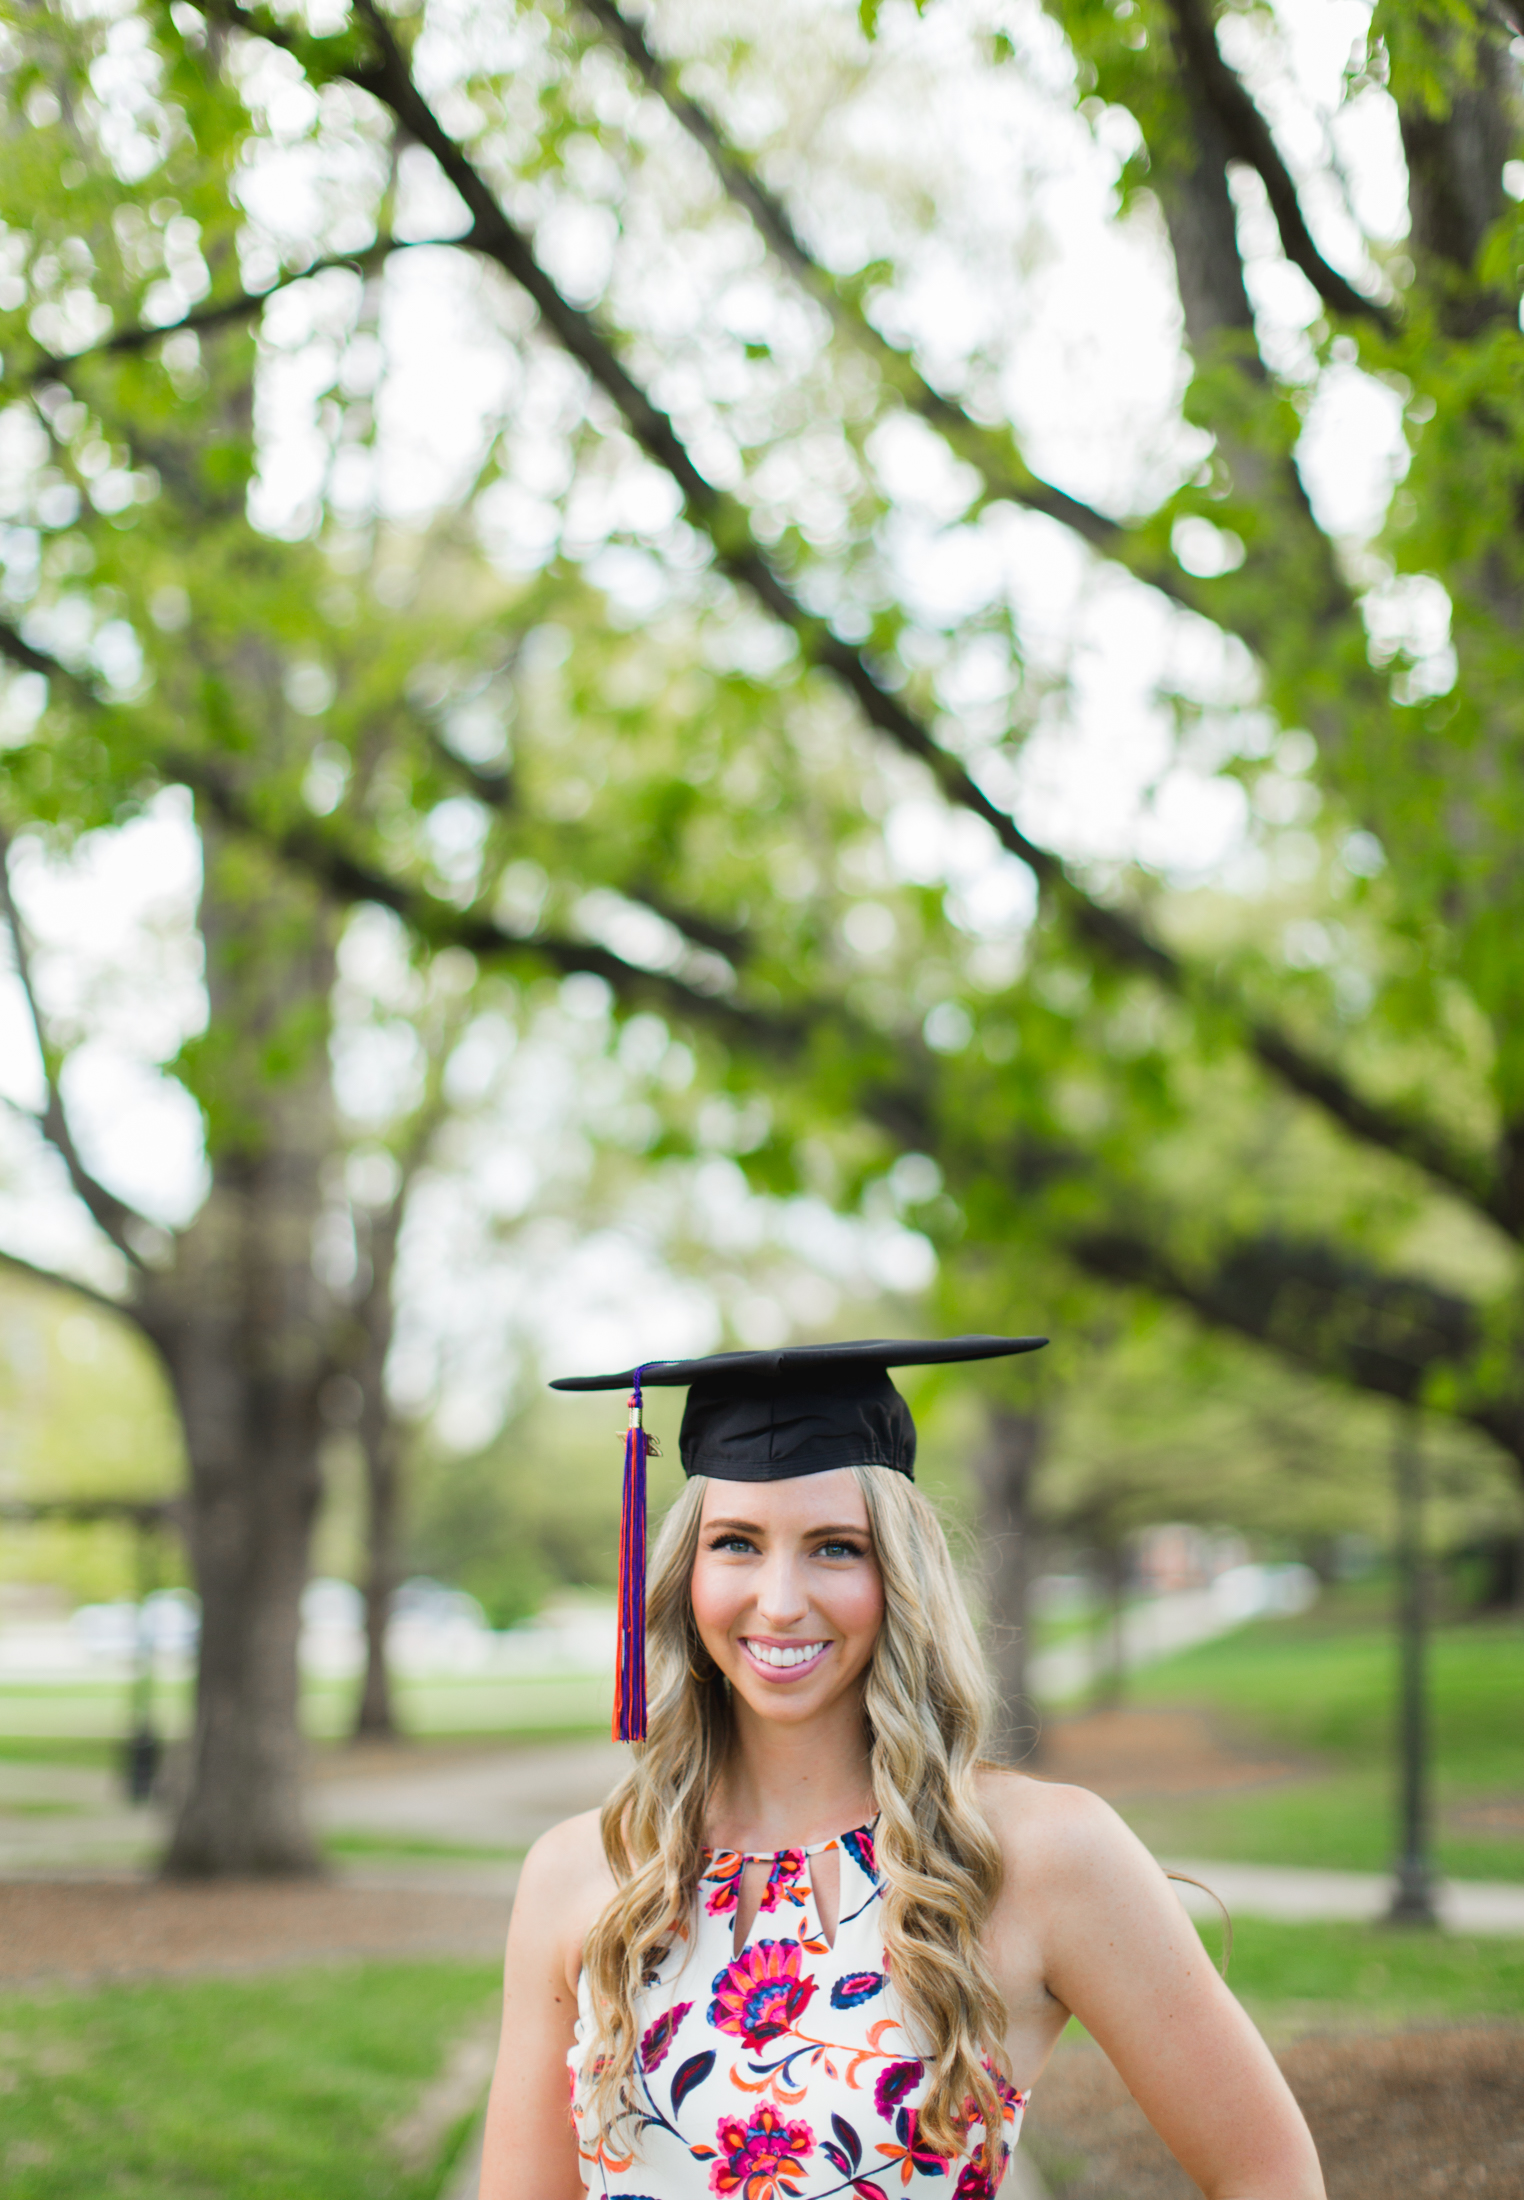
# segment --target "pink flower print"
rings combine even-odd
[[[796,1942],[756,1941],[716,1975],[712,1983],[715,1996],[706,2017],[713,2028],[740,2039],[745,2047],[754,2051],[791,2029],[815,1993],[816,1981],[801,1976],[802,1951]]]
[[[805,2157],[814,2151],[814,2137],[808,2123],[785,2120],[774,2107],[766,2103],[755,2110],[747,2124],[736,2117],[722,2118],[716,2135],[720,2156],[710,2173],[711,2192],[719,2196],[739,2195],[739,2200],[777,2200],[777,2195],[797,2196]]]
[[[802,1907],[806,1901],[807,1883],[807,1860],[804,1850],[783,1850],[776,1855],[759,1906],[761,1911],[772,1913],[784,1902]]]
[[[963,2169],[953,2193],[953,2200],[994,2200],[999,2179],[1003,2174],[1010,2150],[1002,2148],[999,2170],[993,2177],[980,2161],[969,2161]]]
[[[918,2084],[924,2073],[924,2064],[918,2060],[907,2060],[889,2064],[878,2077],[874,2090],[875,2105],[880,2115],[888,2122],[894,2122],[896,2112],[908,2093]]]
[[[1006,2121],[1013,2121],[1017,2110],[1024,2110],[1028,2097],[1010,2083],[986,2056],[983,2063],[995,2087]]]
[[[642,2037],[639,2048],[639,2062],[642,2073],[654,2072],[664,2059],[679,2028],[693,2006],[690,2002],[678,2004],[661,2014],[647,2029]]]
[[[863,1828],[845,1834],[842,1838],[842,1845],[854,1859],[867,1877],[877,1883],[879,1876],[876,1860],[874,1836],[871,1829]]]
[[[1005,2124],[1014,2124],[1019,2111],[1024,2111],[1028,2097],[1012,2085],[987,2056],[982,2058],[983,2066],[993,2085],[1001,2105],[1002,2119]],[[964,2103],[964,2122],[982,2124],[975,2101],[970,2096]]]
[[[709,1890],[705,1900],[705,1910],[708,1915],[733,1915],[737,1907],[741,1880],[747,1858],[740,1852],[716,1851],[711,1854],[708,1868],[703,1875],[703,1884]]]

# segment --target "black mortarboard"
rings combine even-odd
[[[888,1369],[1010,1356],[1039,1349],[1048,1341],[1041,1337],[1008,1338],[976,1335],[942,1340],[865,1340],[646,1363],[617,1373],[557,1379],[550,1387],[563,1391],[626,1390],[630,1391],[621,1528],[620,1641],[614,1727],[615,1739],[645,1739],[645,1436],[640,1405],[643,1387],[689,1387],[680,1433],[680,1455],[686,1474],[749,1482],[789,1479],[846,1466],[881,1465],[912,1477],[917,1439],[909,1409],[889,1378]]]

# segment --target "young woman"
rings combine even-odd
[[[1166,1877],[1109,1807],[1087,1791],[1037,1781],[982,1761],[988,1688],[979,1649],[937,1518],[909,1481],[915,1433],[886,1366],[1022,1349],[1028,1340],[963,1339],[936,1347],[881,1344],[699,1362],[682,1432],[689,1485],[664,1522],[650,1578],[650,1734],[603,1811],[568,1820],[538,1841],[525,1862],[508,1941],[502,2040],[488,2113],[481,2200],[808,2200],[989,2199],[998,2186],[1026,2101],[1070,2015],[1080,2018],[1207,2200],[1322,2200],[1323,2182],[1305,2123],[1266,2047],[1218,1976]]]

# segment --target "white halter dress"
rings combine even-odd
[[[710,1850],[693,1918],[644,1985],[637,2067],[639,2116],[606,2135],[592,2121],[584,2053],[592,2028],[585,1975],[570,2066],[581,2172],[589,2193],[617,2200],[991,2200],[1018,2134],[1026,2099],[998,2078],[1005,2127],[994,2177],[977,2161],[984,2126],[971,2119],[961,2152],[951,2157],[930,2150],[917,2137],[917,2109],[925,2089],[925,2068],[909,2044],[886,1968],[872,1828],[863,1827],[825,1844],[758,1857]],[[821,1931],[808,1859],[829,1850],[839,1853],[840,1913],[834,1944]],[[748,1861],[771,1867],[755,1921],[740,1952],[732,1945],[739,1888]]]

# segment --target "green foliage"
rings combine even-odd
[[[1174,1315],[1163,1314],[1099,1336],[1057,1412],[1036,1498],[1038,1522],[1062,1538],[1109,1547],[1151,1522],[1168,1517],[1234,1528],[1253,1538],[1258,1551],[1322,1560],[1336,1537],[1356,1530],[1385,1543],[1391,1519],[1391,1415],[1375,1403],[1274,1367],[1228,1340],[1191,1331]],[[1437,1549],[1459,1549],[1472,1536],[1514,1528],[1518,1500],[1503,1469],[1482,1441],[1438,1422],[1429,1437],[1430,1535]]]
[[[486,1449],[464,1458],[425,1452],[413,1467],[407,1538],[409,1570],[445,1579],[466,1589],[483,1603],[493,1626],[504,1627],[531,1615],[557,1590],[591,1587],[611,1594],[617,1584],[622,1428],[604,1398],[537,1400],[514,1417]],[[651,1515],[657,1518],[681,1485],[674,1444],[650,1469]]]
[[[489,2020],[498,1979],[491,1965],[438,1962],[335,1967],[238,1980],[197,1980],[0,1997],[7,2090],[3,2141],[6,2190],[18,2200],[62,2200],[86,2190],[110,2200],[186,2200],[214,2190],[226,2200],[263,2200],[321,2192],[335,2200],[433,2200],[443,2165],[405,2172],[387,2146],[387,2133],[439,2070],[452,2038]]]
[[[171,1065],[201,1106],[212,1159],[236,1163],[289,1131],[279,1105],[328,1041],[334,902],[373,891],[403,909],[418,962],[462,936],[509,978],[515,1015],[600,955],[621,1015],[682,1020],[698,1064],[690,1089],[642,1100],[607,1144],[654,1169],[727,1150],[758,1189],[902,1215],[934,1239],[958,1318],[1099,1338],[1066,1361],[1076,1396],[1050,1470],[1054,1517],[1109,1488],[1118,1520],[1168,1508],[1295,1539],[1377,1509],[1372,1424],[1209,1353],[1109,1289],[1130,1279],[1355,1387],[1414,1390],[1516,1452],[1517,1239],[1497,1196],[1519,1081],[1516,550],[1518,213],[1499,202],[1474,272],[1373,252],[1360,280],[1394,285],[1401,317],[1314,320],[1293,366],[1263,357],[1241,314],[1192,333],[1188,476],[1111,542],[1117,564],[1166,586],[1254,657],[1244,708],[1171,693],[1181,756],[1213,756],[1251,798],[1258,883],[1187,894],[1141,870],[1080,880],[1152,926],[1187,968],[1176,987],[1096,946],[1102,927],[1051,893],[1031,927],[985,936],[944,877],[891,860],[882,819],[931,789],[811,667],[827,627],[864,638],[894,691],[997,788],[1064,695],[1003,589],[956,623],[902,601],[881,433],[932,419],[908,361],[807,310],[780,277],[756,325],[731,320],[694,273],[703,344],[653,319],[640,241],[652,226],[685,265],[755,249],[736,216],[611,89],[612,58],[580,16],[546,0],[461,61],[471,149],[512,207],[605,214],[620,237],[600,315],[633,372],[680,350],[698,410],[734,457],[713,517],[629,490],[628,454],[596,406],[554,389],[516,297],[492,332],[515,391],[488,419],[455,503],[408,527],[339,488],[340,460],[377,455],[379,264],[298,287],[313,312],[324,481],[281,536],[250,523],[259,377],[280,358],[279,311],[237,307],[243,253],[287,296],[303,266],[385,235],[394,211],[393,119],[352,83],[364,27],[212,43],[158,13],[143,16],[144,88],[126,157],[109,145],[97,89],[113,32],[103,21],[15,15],[10,90],[40,117],[0,161],[0,210],[24,295],[0,316],[10,428],[34,438],[9,605],[64,664],[34,732],[6,752],[9,821],[60,838],[126,815],[162,782],[189,781],[208,844],[210,1021]],[[502,1617],[557,1580],[607,1578],[609,1511],[592,1506],[579,1540],[542,1515],[508,1452],[422,1467],[417,1562],[472,1582]],[[1202,181],[1191,89],[1164,0],[1054,0],[1087,116],[1125,107],[1138,135],[1118,192],[1153,191],[1167,218]],[[1295,467],[1306,416],[1324,381],[1356,366],[1406,392],[1412,464],[1383,542],[1354,560],[1317,529]],[[1374,1130],[1351,1133],[1265,1075],[1264,1027],[1289,1033],[1373,1103],[1415,1110],[1461,1157],[1445,1190]],[[1382,72],[1404,112],[1445,116],[1479,79],[1484,33],[1450,15],[1380,27],[1360,97]],[[939,230],[935,176],[879,176],[887,219],[839,295],[884,323]],[[293,146],[345,185],[284,260],[247,212],[258,164]],[[765,38],[729,42],[697,27],[716,96],[771,115],[781,170],[819,157],[774,81]],[[1382,640],[1387,597],[1429,579],[1447,592],[1462,677],[1450,692],[1418,636]],[[721,571],[751,531],[817,624],[785,635]],[[976,412],[945,426],[966,501],[945,526],[968,549],[999,487]],[[1348,1346],[1341,1317],[1407,1274],[1421,1303],[1389,1356]],[[545,545],[534,561],[492,556],[494,498],[535,498]],[[1269,1255],[1309,1244],[1351,1278],[1336,1311]],[[182,315],[202,298],[230,307],[220,323],[106,351],[99,338]],[[811,63],[845,97],[876,58],[850,35]],[[906,1150],[934,1158],[941,1181],[923,1200],[894,1189]],[[1104,1255],[1123,1224],[1159,1255],[1148,1275]],[[1200,574],[1174,546],[1208,524],[1225,569]],[[1456,1476],[1499,1501],[1462,1442]],[[1215,1290],[1244,1245],[1268,1255]],[[1436,1299],[1461,1340],[1435,1348]],[[713,1135],[717,1096],[746,1129]],[[281,120],[261,68],[294,94]]]
[[[73,1498],[155,1499],[175,1495],[183,1479],[183,1440],[156,1356],[126,1323],[73,1304],[66,1295],[0,1275],[0,1497],[31,1502]],[[58,1584],[81,1602],[138,1594],[137,1556],[129,1530],[110,1522],[87,1528],[49,1523],[28,1524],[0,1521],[0,1578]],[[166,1537],[157,1556],[167,1583],[184,1562],[173,1538]]]

